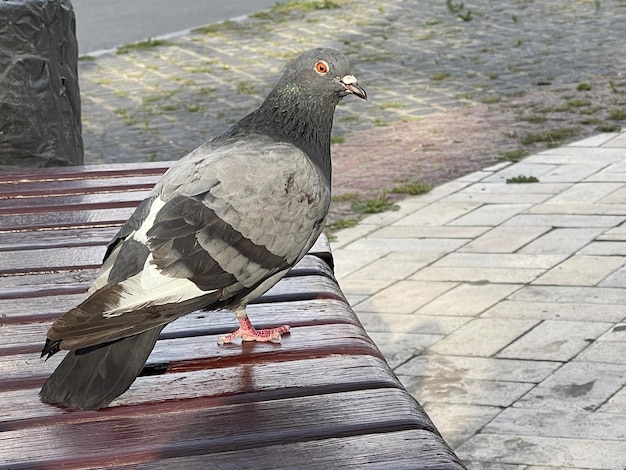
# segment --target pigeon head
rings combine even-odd
[[[264,134],[276,140],[293,144],[305,152],[327,177],[330,183],[331,166],[330,155],[330,138],[335,107],[344,96],[353,95],[367,100],[366,92],[358,85],[357,80],[350,72],[350,66],[346,57],[336,50],[325,48],[318,48],[303,53],[289,65],[276,85],[259,108],[244,118],[225,133],[222,137],[226,138],[250,134]]]
[[[349,94],[353,94],[363,99],[367,99],[366,92],[358,85],[357,80],[350,72],[350,65],[346,57],[337,50],[320,48],[308,51],[302,54],[287,68],[275,89],[285,94],[292,94],[296,97],[304,98],[311,103],[317,101],[325,101],[337,104],[341,98]]]

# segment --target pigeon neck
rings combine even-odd
[[[330,138],[333,122],[333,115],[337,101],[317,99],[310,99],[303,101],[300,93],[291,92],[287,89],[278,89],[272,91],[260,108],[244,118],[227,133],[231,135],[242,131],[250,133],[260,133],[268,135],[276,140],[291,143],[307,154],[311,160],[321,171],[330,185],[331,173]]]

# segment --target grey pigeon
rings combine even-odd
[[[366,100],[366,94],[350,71],[348,59],[333,49],[314,49],[300,55],[287,69],[261,106],[222,134],[203,144],[175,163],[166,173],[109,244],[100,273],[88,293],[88,298],[53,323],[41,355],[49,357],[62,349],[70,351],[44,385],[40,393],[42,402],[78,409],[96,409],[104,407],[129,388],[141,371],[163,328],[172,321],[195,310],[232,309],[241,325],[237,331],[219,339],[222,344],[239,337],[244,341],[278,341],[290,326],[264,330],[255,330],[246,314],[246,305],[275,285],[309,250],[322,231],[330,202],[331,174],[330,137],[335,107],[344,96],[352,94]]]

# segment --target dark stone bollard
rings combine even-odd
[[[0,0],[0,168],[17,167],[40,167],[74,165],[83,165],[83,146],[81,132],[80,98],[77,72],[78,48],[75,33],[75,14],[70,0]]]

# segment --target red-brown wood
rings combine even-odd
[[[402,387],[348,305],[333,276],[330,248],[322,237],[308,255],[275,287],[248,308],[251,320],[258,328],[292,324],[292,332],[284,336],[281,344],[238,344],[218,346],[217,337],[238,327],[232,312],[194,312],[166,326],[143,372],[129,390],[105,409],[94,412],[64,410],[39,402],[38,389],[63,357],[61,352],[45,362],[38,358],[49,324],[82,299],[100,264],[108,242],[169,163],[24,171],[0,175],[0,465],[11,469],[94,468],[126,466],[137,468],[353,468],[463,468],[416,401]]]

